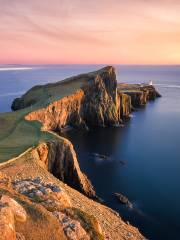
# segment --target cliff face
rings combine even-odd
[[[55,101],[46,107],[39,110],[33,112],[26,116],[26,120],[37,120],[43,123],[43,129],[48,130],[59,131],[63,128],[68,125],[78,128],[84,128],[94,126],[108,126],[120,123],[120,105],[119,96],[117,93],[117,83],[116,78],[115,71],[113,67],[107,67],[102,70],[78,77],[84,79],[85,79],[83,83],[81,88],[74,93],[68,96],[64,97],[57,101]],[[73,80],[77,82],[77,77]]]
[[[85,127],[85,124],[83,119],[82,118],[82,102],[84,97],[84,93],[82,90],[78,90],[77,92],[71,95],[54,102],[45,108],[35,111],[29,114],[25,117],[28,120],[36,120],[40,121],[43,125],[43,129],[46,130],[51,130],[57,132],[58,132],[63,128],[68,125],[79,128],[81,127]]]
[[[127,119],[128,119],[132,109],[131,101],[131,97],[128,95],[123,93],[119,93],[120,105],[120,116],[122,120]]]
[[[38,147],[34,149],[33,153],[35,158],[39,161],[43,162],[47,170],[60,180],[66,183],[70,186],[85,194],[87,196],[92,198],[95,197],[95,192],[90,182],[86,176],[86,175],[81,172],[77,158],[73,146],[70,141],[66,140],[68,139],[61,138],[61,141],[56,140],[47,142],[45,143],[41,143]]]
[[[119,93],[123,93],[127,95],[131,98],[131,103],[132,107],[139,107],[144,105],[149,101],[154,100],[159,97],[161,97],[161,96],[155,88],[154,86],[150,85],[129,84],[119,84],[118,87],[118,91]]]
[[[48,172],[40,161],[37,161],[34,152],[32,155],[31,150],[17,160],[3,166],[0,166],[0,177],[3,172],[3,178],[0,178],[0,227],[1,239],[5,240],[24,239],[32,240],[36,239],[50,240],[48,239],[61,240],[77,240],[81,239],[88,240],[112,240],[116,239],[120,240],[125,239],[131,239],[140,240],[145,239],[137,229],[126,223],[122,220],[118,214],[109,208],[86,197],[82,194],[59,181]],[[8,179],[4,174],[7,174],[12,177]]]
[[[155,99],[158,95],[154,87],[147,85],[142,87],[141,85],[121,85],[120,83],[117,89],[117,84],[116,77],[114,68],[110,67],[107,67],[96,72],[91,73],[78,76],[71,79],[72,83],[78,81],[82,82],[81,88],[77,90],[72,94],[53,102],[45,107],[30,113],[25,118],[30,121],[35,120],[41,121],[44,130],[59,133],[67,126],[71,126],[75,128],[82,128],[84,129],[95,126],[106,126],[119,125],[123,120],[128,119],[132,109],[132,105],[134,107],[146,104],[147,100]],[[64,139],[59,142],[48,142],[40,145],[36,150],[40,160],[44,162],[50,172],[59,179],[87,195],[87,196],[94,197],[95,193],[90,183],[85,175],[81,171],[79,167],[75,152],[71,143],[65,139]]]
[[[119,97],[117,93],[117,83],[115,71],[113,67],[108,67],[99,71],[93,78],[94,79],[89,79],[87,86],[83,86],[83,89],[85,97],[84,97],[82,106],[83,112],[83,118],[87,125],[90,126],[107,126],[117,124],[119,124],[120,120],[119,103]]]

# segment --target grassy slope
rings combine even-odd
[[[36,103],[32,106],[18,111],[6,113],[1,113],[0,116],[0,162],[3,162],[17,156],[23,152],[30,147],[38,145],[39,141],[46,141],[55,137],[49,133],[41,132],[41,124],[35,121],[31,122],[25,120],[24,118],[27,113],[34,111],[37,109],[44,107],[50,104],[50,103],[63,97],[71,94],[80,88],[82,85],[84,78],[80,79],[74,80],[70,78],[61,82],[56,83],[52,84],[48,84],[43,86],[37,86],[28,91],[24,96],[24,98],[27,102],[30,99],[35,99]]]
[[[92,79],[95,75],[103,73],[104,69],[99,69],[101,70],[93,72],[86,74],[81,74],[77,76],[69,78],[59,82],[43,85],[36,86],[32,88],[26,93],[22,97],[26,105],[29,102],[35,103],[33,105],[27,108],[13,112],[5,113],[0,113],[0,163],[1,163],[10,159],[16,157],[30,147],[35,146],[40,142],[48,139],[55,138],[49,133],[41,132],[41,127],[40,123],[36,122],[30,122],[25,120],[24,118],[28,113],[44,107],[57,100],[69,95],[73,93],[82,87],[88,80]]]

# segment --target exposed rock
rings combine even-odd
[[[131,97],[132,106],[135,107],[137,107],[145,105],[147,102],[148,96],[147,92],[141,91],[134,91],[130,92],[130,91],[127,93],[125,93]]]
[[[107,126],[121,123],[120,122],[120,115],[119,108],[120,104],[119,100],[119,96],[117,93],[117,84],[115,71],[113,67],[107,67],[95,72],[74,77],[74,81],[78,80],[83,82],[81,88],[70,95],[61,99],[50,104],[46,107],[28,114],[26,117],[27,120],[39,120],[43,125],[43,130],[52,130],[58,132],[67,126],[72,126],[78,128],[86,128],[90,126]]]
[[[120,106],[120,116],[122,120],[127,119],[128,119],[131,112],[132,107],[131,104],[131,97],[129,95],[122,93],[119,92]]]
[[[25,212],[24,208],[13,199],[10,197],[6,195],[3,195],[0,200],[1,203],[6,204],[7,204],[7,205],[12,211],[14,215],[16,221],[23,222],[25,222],[27,217],[26,210]]]
[[[14,240],[16,239],[16,235],[14,219],[14,215],[12,211],[13,210],[8,207],[9,206],[3,205],[1,203],[0,208],[0,239],[5,240]]]
[[[62,212],[58,212],[56,211],[52,213],[58,218],[58,219],[61,226],[62,226],[65,233],[69,240],[81,240],[79,239],[86,240],[90,240],[90,237],[83,228],[80,223],[80,222],[71,218],[64,213]]]
[[[108,156],[102,154],[96,153],[91,153],[90,156],[94,157],[100,160],[109,160],[112,159]]]
[[[121,203],[126,205],[130,208],[133,208],[133,204],[131,203],[127,197],[122,194],[118,193],[113,194],[115,195],[120,202]]]
[[[50,212],[57,218],[61,228],[62,228],[68,240],[80,240],[78,239],[88,240],[92,239],[91,237],[92,233],[88,230],[91,226],[93,229],[93,224],[89,222],[89,220],[83,218],[84,213],[81,211],[72,207],[71,203],[69,198],[63,189],[52,183],[43,181],[38,177],[34,179],[23,179],[12,182],[13,188],[20,193],[28,197],[32,201],[36,203],[41,204],[47,210]],[[98,235],[102,236],[102,232],[100,226],[95,231],[95,236]],[[84,226],[88,226],[86,230]],[[78,212],[79,216],[75,213]],[[25,190],[22,193],[22,189]],[[97,222],[96,218],[94,221]],[[41,192],[41,195],[38,193]],[[83,227],[82,225],[83,222]]]
[[[25,236],[22,234],[18,232],[16,232],[16,240],[25,240]]]
[[[21,158],[16,167],[14,163],[7,164],[5,168],[9,167],[8,172],[16,173],[18,177],[24,174],[36,175],[36,178],[17,180],[13,182],[14,191],[27,200],[26,204],[31,207],[29,213],[34,220],[33,212],[37,216],[36,221],[43,218],[59,223],[55,232],[63,228],[64,232],[61,232],[62,239],[78,239],[80,233],[85,239],[89,239],[91,229],[88,233],[88,220],[91,214],[100,222],[104,235],[100,234],[100,229],[97,235],[102,237],[91,237],[92,240],[99,239],[110,239],[126,239],[130,238],[139,239],[145,239],[138,231],[131,226],[124,223],[114,211],[102,206],[70,188],[66,185],[62,185],[68,191],[68,197],[58,185],[54,184],[56,181],[46,170],[62,181],[91,197],[95,197],[95,193],[90,182],[84,174],[80,170],[76,155],[72,145],[68,140],[61,138],[55,140],[50,140],[45,143],[41,143],[29,153]],[[42,123],[42,129],[48,131],[53,131],[59,133],[63,130],[71,127],[83,129],[87,129],[96,126],[118,126],[125,119],[129,117],[132,107],[137,106],[144,105],[148,100],[152,100],[159,96],[154,87],[137,85],[122,87],[118,87],[118,92],[115,71],[113,67],[107,67],[95,72],[80,75],[58,83],[34,87],[20,98],[15,100],[12,106],[13,111],[30,106],[33,107],[26,110],[30,113],[24,118],[29,121],[36,120]],[[120,202],[127,205],[129,207],[133,206],[126,197],[120,194],[115,194]],[[74,210],[74,205],[81,213],[76,216],[67,214],[67,209]],[[42,234],[50,234],[46,230],[49,221],[45,221],[47,225],[41,224],[44,228],[40,235],[36,232],[36,236],[45,236]],[[38,177],[41,172],[41,177],[53,179],[52,183],[45,181]],[[28,231],[24,231],[19,225],[19,227],[26,236],[30,236]],[[88,213],[88,217],[82,218],[84,210]],[[30,225],[35,229],[36,225],[33,220]],[[24,172],[18,172],[21,165]],[[38,210],[34,211],[34,206],[38,205]],[[13,237],[18,235],[13,229]],[[50,239],[49,235],[43,239]],[[68,201],[70,195],[72,201]],[[27,170],[31,170],[30,174]]]
[[[155,88],[154,86],[145,84],[144,85],[138,84],[118,84],[118,89],[119,93],[124,93],[129,96],[130,96],[131,100],[132,107],[137,107],[145,105],[149,100],[154,100],[159,97],[161,97],[161,96]]]
[[[96,72],[91,76],[86,85],[82,87],[85,95],[82,106],[83,112],[83,118],[85,122],[88,126],[107,126],[117,124],[119,124],[120,120],[119,107],[119,97],[117,93],[117,83],[115,71],[114,67],[106,67]]]
[[[5,240],[13,240],[17,239],[22,240],[24,239],[22,234],[20,234],[16,233],[15,225],[15,221],[20,222],[22,223],[26,221],[27,217],[27,215],[25,209],[18,203],[12,198],[6,195],[2,195],[2,196],[0,200],[0,239]]]
[[[31,200],[41,202],[41,204],[45,206],[48,210],[55,209],[53,208],[57,209],[62,210],[62,209],[71,207],[71,203],[67,195],[64,191],[54,184],[52,183],[46,183],[42,181],[38,176],[37,178],[33,179],[27,179],[14,181],[12,184],[14,189],[20,193],[30,198]]]
[[[146,85],[142,87],[141,85],[118,85],[118,92],[117,89],[117,83],[115,71],[113,67],[108,66],[98,71],[80,75],[54,84],[50,84],[42,86],[36,86],[23,95],[20,101],[24,103],[19,105],[19,108],[30,106],[33,103],[38,103],[42,100],[39,94],[40,92],[45,93],[47,98],[49,97],[49,101],[46,107],[41,108],[26,115],[25,119],[30,121],[37,120],[41,122],[43,130],[59,133],[68,127],[87,129],[94,126],[120,126],[123,120],[129,118],[132,107],[131,105],[138,106],[146,103],[147,100],[155,98],[158,94],[153,86]],[[95,197],[95,193],[91,184],[85,175],[81,171],[76,156],[75,152],[71,143],[65,139],[61,141],[53,141],[41,144],[40,144],[36,150],[38,157],[46,166],[51,173],[59,179],[71,186],[91,197]],[[59,88],[63,87],[63,84],[68,84],[69,88],[75,82],[80,82],[79,88],[75,88],[71,94],[67,96],[59,97],[59,100],[52,101],[53,93],[60,91]]]
[[[63,138],[59,138],[59,142],[58,140],[51,141],[44,143],[40,144],[33,152],[33,153],[37,160],[42,161],[49,172],[50,171],[55,176],[59,179],[88,196],[94,198],[96,195],[92,185],[86,176],[86,175],[81,172],[77,158],[73,146],[69,140]]]
[[[71,81],[81,81],[82,85],[80,89],[69,95],[51,103],[46,107],[31,113],[26,116],[26,120],[39,120],[43,125],[43,130],[52,130],[58,132],[63,130],[61,129],[66,129],[66,126],[72,126],[76,128],[85,128],[95,126],[108,126],[119,125],[123,119],[128,118],[131,111],[132,107],[137,107],[146,104],[148,100],[153,100],[158,97],[160,97],[160,95],[154,87],[150,85],[130,84],[119,84],[117,93],[117,83],[115,71],[113,67],[107,67],[95,72],[77,76],[71,79]],[[61,85],[60,81],[58,85]]]

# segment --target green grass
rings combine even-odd
[[[37,146],[39,142],[46,141],[54,138],[54,135],[46,132],[41,132],[41,124],[36,121],[26,121],[25,117],[28,113],[47,106],[53,102],[58,100],[73,93],[77,90],[81,88],[84,82],[85,78],[81,78],[73,79],[75,78],[70,78],[60,82],[59,82],[42,86],[36,86],[29,90],[23,97],[25,103],[30,102],[35,102],[35,104],[31,106],[24,109],[13,112],[5,113],[0,113],[0,163],[1,163],[17,156],[25,151],[30,147]]]
[[[0,116],[0,163],[1,163],[17,156],[25,151],[29,148],[35,146],[37,146],[40,141],[45,141],[50,139],[54,137],[50,133],[42,132],[41,129],[41,125],[39,122],[35,121],[26,121],[24,118],[29,112],[34,111],[37,107],[36,105],[35,107],[31,107],[17,111],[13,112],[5,113],[1,113]]]
[[[0,163],[8,160],[17,156],[22,153],[29,148],[38,145],[39,142],[48,140],[54,138],[52,134],[41,131],[41,127],[40,123],[34,121],[32,122],[25,120],[25,116],[29,113],[39,109],[47,106],[53,102],[58,100],[66,96],[73,94],[83,86],[85,87],[86,83],[94,77],[98,72],[93,72],[88,74],[82,74],[78,76],[69,78],[64,80],[60,82],[53,83],[40,86],[35,86],[22,96],[21,100],[23,100],[24,104],[29,107],[14,112],[4,113],[0,113]]]

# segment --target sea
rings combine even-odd
[[[91,181],[95,189],[97,194],[103,201],[107,205],[118,212],[123,219],[138,228],[143,235],[149,239],[156,240],[180,240],[180,66],[126,65],[115,65],[118,82],[127,83],[147,83],[151,80],[162,96],[155,101],[150,102],[144,107],[142,107],[132,113],[130,120],[120,127],[104,128],[93,129],[87,132],[78,132],[75,130],[69,131],[64,134],[73,144],[76,151],[81,169],[88,177]],[[33,86],[53,82],[59,81],[71,76],[96,70],[104,66],[102,65],[0,65],[0,112],[4,112],[11,111],[11,104],[13,99],[20,96]],[[125,206],[118,202],[114,195],[115,192],[124,194],[133,205],[132,209]],[[104,155],[104,158],[98,157],[98,154]]]

